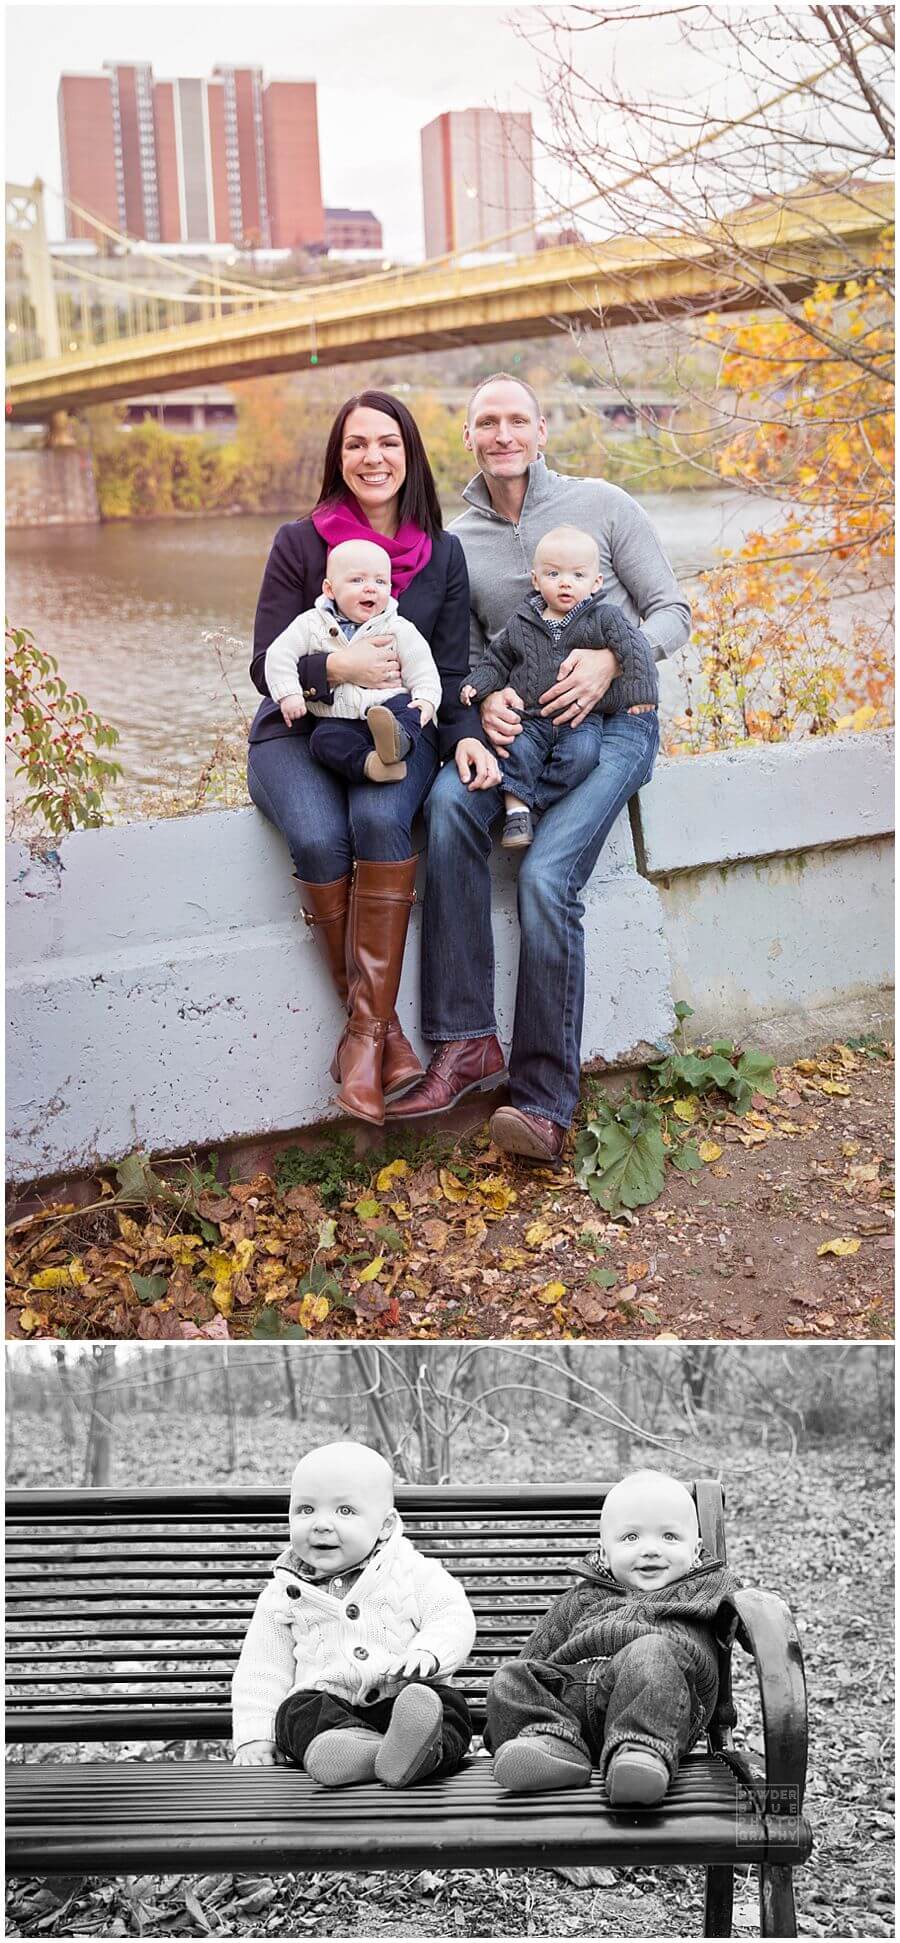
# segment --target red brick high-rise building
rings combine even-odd
[[[64,193],[113,228],[154,243],[229,243],[237,247],[284,248],[323,246],[324,226],[319,165],[315,82],[274,81],[264,87],[261,69],[220,66],[208,80],[194,77],[154,82],[148,64],[107,64],[102,75],[62,75],[58,90]],[[67,209],[67,234],[95,237],[90,226]]]
[[[489,108],[445,112],[421,130],[422,167],[426,257],[470,251],[509,230],[522,231],[507,242],[498,242],[497,248],[523,254],[535,248],[531,114],[504,112]]]

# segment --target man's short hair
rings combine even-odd
[[[515,384],[525,391],[532,403],[538,419],[542,416],[542,408],[535,390],[523,377],[502,371],[492,374],[478,382],[469,399],[466,411],[466,423],[470,421],[474,403],[481,391],[488,386],[497,382],[506,382]]]

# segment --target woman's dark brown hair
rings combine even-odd
[[[406,476],[400,493],[398,513],[399,523],[413,522],[434,539],[442,532],[442,516],[434,479],[415,420],[405,405],[390,394],[376,390],[365,390],[346,400],[337,414],[328,437],[320,492],[313,511],[345,499],[347,492],[341,465],[343,437],[347,419],[355,409],[362,407],[383,413],[397,424],[403,440],[406,462]]]

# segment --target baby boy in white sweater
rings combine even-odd
[[[472,1651],[476,1621],[463,1587],[435,1560],[423,1557],[405,1537],[393,1500],[394,1477],[390,1465],[370,1447],[348,1442],[319,1447],[300,1460],[293,1474],[289,1517],[290,1545],[275,1562],[273,1576],[258,1598],[232,1682],[234,1760],[241,1765],[272,1765],[278,1757],[302,1766],[317,1783],[332,1787],[374,1780],[394,1788],[457,1770],[472,1738],[465,1698],[447,1682]]]
[[[407,619],[400,615],[391,591],[391,563],[386,551],[375,542],[353,540],[340,543],[328,552],[323,590],[314,607],[298,615],[267,649],[264,674],[271,698],[280,703],[283,718],[289,726],[309,713],[322,717],[310,735],[310,750],[316,759],[350,781],[401,782],[406,774],[406,760],[424,726],[435,718],[442,696],[442,682],[427,641]],[[396,642],[402,686],[374,691],[346,681],[335,686],[329,703],[306,700],[298,679],[298,661],[307,654],[343,648],[346,642],[391,634]]]

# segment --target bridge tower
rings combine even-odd
[[[58,317],[44,215],[43,182],[37,177],[31,185],[6,184],[6,246],[15,248],[20,256],[34,313],[37,332],[44,359],[60,358],[61,350]],[[74,441],[66,411],[51,414],[47,443],[53,447],[72,445]]]
[[[21,256],[44,358],[59,358],[61,351],[58,320],[44,216],[43,182],[38,178],[29,186],[6,183],[6,243],[15,247]]]

